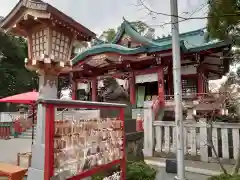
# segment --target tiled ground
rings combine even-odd
[[[4,162],[14,164],[16,164],[17,160],[17,153],[31,152],[31,139],[21,139],[17,138],[19,139],[1,140],[0,141],[0,162]]]

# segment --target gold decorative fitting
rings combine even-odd
[[[47,4],[42,2],[38,2],[29,0],[24,0],[23,3],[24,6],[31,9],[39,10],[43,10],[43,11],[47,9]]]
[[[50,64],[51,63],[51,59],[49,58],[45,58],[44,61],[44,63]]]
[[[25,58],[24,61],[26,63],[28,63],[28,58]]]
[[[156,57],[156,62],[158,65],[161,64],[161,57]]]
[[[52,54],[51,53],[50,59],[55,59],[54,55]]]
[[[28,20],[28,14],[25,14],[23,18],[23,20]]]
[[[37,64],[37,60],[35,59],[32,60],[32,65],[36,65]]]
[[[44,60],[45,56],[46,55],[42,54],[41,55],[40,59],[43,60]]]
[[[62,61],[60,61],[60,67],[64,67],[65,65],[66,64]]]

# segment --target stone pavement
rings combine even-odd
[[[204,180],[211,176],[217,175],[222,173],[220,168],[219,164],[215,163],[209,163],[197,161],[193,161],[185,160],[186,179],[190,180],[194,179],[195,180]],[[145,162],[150,165],[151,165],[158,168],[157,180],[165,179],[164,180],[172,179],[171,180],[177,175],[175,174],[169,174],[165,172],[165,159],[163,158],[158,158],[152,157],[154,158],[145,158]],[[229,165],[225,165],[225,167],[230,173],[233,167],[234,166]]]
[[[23,139],[17,138],[19,139],[1,140],[0,141],[0,162],[5,162],[7,163],[16,164],[17,158],[17,153],[30,152],[31,150],[31,139]],[[208,177],[214,175],[220,174],[221,172],[218,164],[214,163],[207,163],[196,161],[190,161],[186,160],[185,162],[186,168],[186,176],[188,180],[207,180]],[[157,176],[157,180],[173,180],[176,175],[177,174],[167,174],[165,171],[165,159],[161,158],[146,158],[145,160],[148,164],[153,166],[157,168],[158,170]],[[226,169],[231,170],[233,166],[227,165],[226,164]]]
[[[0,162],[3,162],[12,164],[16,164],[17,160],[17,153],[31,152],[31,139],[22,139],[18,138],[16,139],[4,140],[0,140]]]
[[[158,173],[157,171],[157,173],[156,180],[174,180],[174,177],[177,175],[175,174],[170,174],[165,172],[165,168],[157,168]],[[203,175],[194,173],[186,172],[186,180],[207,180],[210,176]]]

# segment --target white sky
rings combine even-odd
[[[99,35],[103,30],[110,28],[116,28],[121,24],[123,15],[128,21],[140,20],[145,22],[154,27],[158,36],[170,34],[170,25],[162,27],[156,26],[164,23],[170,20],[170,16],[156,15],[148,15],[148,11],[147,11],[142,7],[136,5],[139,4],[139,0],[44,0],[53,5],[60,10],[72,17],[80,23],[84,25]],[[179,8],[179,15],[187,17],[194,12],[197,11],[193,16],[206,16],[207,8],[206,4],[206,0],[178,0]],[[170,14],[170,0],[141,0],[149,7],[155,11]],[[184,22],[180,23],[180,31],[185,32],[205,27],[206,23],[205,19],[201,20],[191,20]],[[18,1],[19,0],[0,0],[1,4],[0,9],[0,16],[6,16]],[[201,5],[205,5],[203,9]]]

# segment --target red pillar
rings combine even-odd
[[[204,93],[204,76],[203,78],[204,75],[202,67],[198,67],[197,82],[198,88],[197,86],[198,92],[198,94]]]
[[[74,81],[72,81],[72,100],[76,100],[77,98],[77,93],[76,95],[77,91],[77,83]]]
[[[129,79],[129,83],[130,93],[130,101],[132,105],[135,105],[136,103],[136,95],[135,80],[135,75],[133,72]]]
[[[158,91],[159,101],[160,105],[163,105],[164,103],[164,73],[163,66],[160,66],[157,73],[158,75]]]
[[[169,95],[173,95],[173,68],[172,63],[169,63],[168,68],[168,91]]]
[[[98,85],[97,80],[95,77],[91,82],[92,94],[91,92],[92,96],[92,101],[97,101],[98,88],[97,90],[98,87],[96,86]]]

